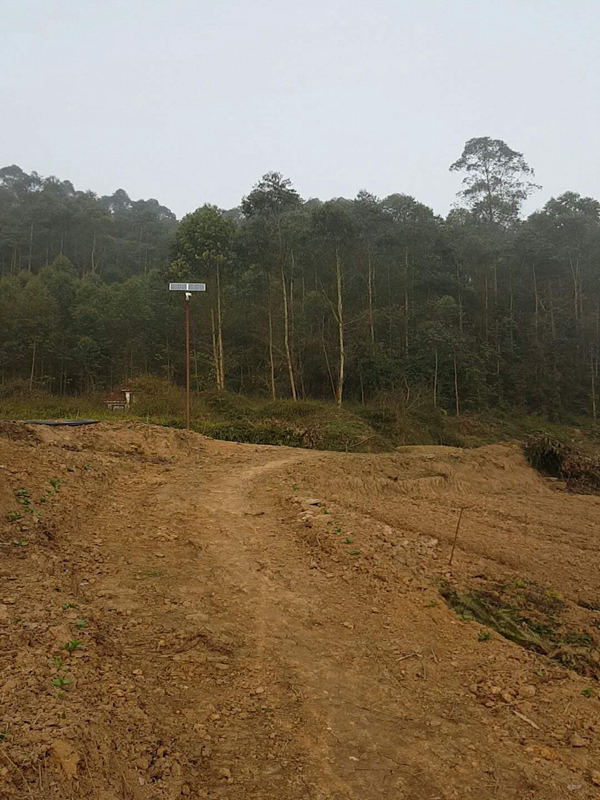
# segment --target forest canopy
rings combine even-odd
[[[353,199],[303,200],[288,179],[275,171],[264,175],[233,210],[204,205],[180,220],[156,200],[132,200],[122,188],[107,197],[76,189],[69,181],[27,173],[15,165],[0,169],[0,381],[20,380],[52,392],[73,394],[104,391],[143,374],[161,375],[177,383],[182,377],[181,298],[168,294],[169,279],[205,280],[209,292],[192,303],[192,386],[278,397],[368,401],[383,393],[421,391],[434,406],[452,413],[510,406],[558,416],[567,411],[595,414],[600,334],[600,202],[569,190],[526,218],[521,217],[524,200],[539,188],[525,157],[500,140],[483,137],[470,140],[450,169],[463,177],[456,205],[444,219],[409,194],[396,193],[380,199],[364,189]]]

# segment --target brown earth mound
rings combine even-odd
[[[495,445],[471,451],[431,447],[405,448],[391,455],[351,455],[234,444],[143,424],[103,424],[87,429],[31,429],[16,424],[0,431],[0,797],[42,800],[169,800],[180,797],[268,800],[331,800],[597,797],[600,785],[600,725],[597,674],[600,661],[600,584],[597,526],[600,498],[566,493],[528,467],[518,446]],[[451,568],[448,563],[460,508],[464,509]]]

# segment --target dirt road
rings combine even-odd
[[[147,425],[104,425],[77,431],[35,430],[5,425],[0,443],[0,495],[2,562],[0,573],[0,643],[3,667],[0,687],[0,797],[164,800],[178,797],[293,800],[339,800],[469,798],[592,798],[600,795],[600,709],[595,674],[581,674],[548,657],[527,650],[449,609],[439,593],[440,581],[532,581],[558,597],[583,632],[593,667],[599,583],[597,525],[599,498],[567,495],[528,470],[517,447],[495,446],[467,452],[445,448],[410,448],[389,456],[357,456],[225,443]],[[467,509],[451,570],[448,556],[460,507]]]

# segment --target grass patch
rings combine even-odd
[[[592,657],[592,650],[595,644],[594,638],[588,632],[570,629],[564,619],[567,608],[565,601],[557,594],[535,583],[521,580],[512,580],[504,582],[483,581],[475,587],[460,588],[442,580],[440,586],[440,593],[450,607],[464,620],[473,620],[495,631],[505,638],[526,649],[548,657],[584,675],[600,679],[600,667]],[[479,641],[487,641],[490,635],[480,631]]]
[[[444,445],[460,447],[475,447],[501,441],[524,441],[529,435],[544,432],[560,441],[592,447],[600,447],[600,424],[577,417],[563,423],[551,422],[544,418],[521,413],[497,410],[493,412],[452,416],[431,405],[429,392],[412,391],[383,394],[365,404],[349,401],[339,408],[332,402],[317,400],[268,399],[208,390],[192,393],[191,406],[192,428],[198,432],[214,438],[239,442],[353,452],[384,452],[403,445]],[[13,420],[36,419],[82,419],[139,421],[177,428],[185,427],[185,391],[164,379],[151,376],[140,376],[133,383],[135,403],[127,412],[109,412],[102,394],[82,396],[58,396],[36,389],[30,390],[22,381],[0,384],[0,419]]]

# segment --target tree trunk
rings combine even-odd
[[[276,397],[275,372],[274,359],[273,332],[273,321],[271,303],[270,281],[267,273],[267,289],[268,311],[268,342],[269,364],[269,383],[271,399],[274,400]]]
[[[457,260],[456,269],[456,275],[458,291],[459,320],[459,330],[462,337],[463,331],[463,311],[462,294],[461,283],[460,264]]]
[[[535,336],[537,342],[538,339],[539,315],[539,298],[537,280],[535,265],[534,263],[532,266],[533,279],[534,295],[535,301],[534,324]]]
[[[594,359],[592,350],[590,352],[591,381],[592,408],[593,419],[597,419],[596,397],[595,378]]]
[[[294,371],[290,346],[289,323],[288,296],[283,258],[281,260],[281,278],[283,297],[284,327],[284,345],[289,377],[292,399],[297,402],[297,395]]]
[[[36,350],[37,341],[35,338],[33,341],[33,346],[31,367],[29,385],[29,389],[32,390],[34,381],[35,372]]]
[[[338,377],[336,389],[336,402],[338,406],[342,406],[343,396],[344,377],[345,365],[345,350],[343,309],[342,286],[342,270],[338,247],[336,246],[336,278],[337,300],[337,315],[339,354],[339,362]]]
[[[434,408],[437,408],[437,396],[438,374],[438,351],[436,346],[435,353],[435,361],[434,374],[433,397],[433,404]]]
[[[34,224],[35,223],[31,222],[30,229],[29,245],[28,262],[28,272],[32,272],[32,259],[34,236]]]
[[[332,393],[334,400],[336,399],[336,387],[326,345],[324,329],[324,324],[323,322],[321,333],[321,339],[323,351],[326,365],[331,387]]]
[[[453,352],[454,379],[455,400],[455,404],[456,416],[460,416],[460,403],[459,398],[458,377],[457,366],[456,349]]]
[[[95,275],[96,267],[96,262],[95,258],[96,250],[96,232],[94,229],[93,236],[92,248],[91,257],[91,273]]]
[[[486,267],[485,276],[485,300],[484,323],[485,339],[487,344],[489,338],[489,299],[488,276],[487,268]]]
[[[405,281],[404,304],[405,328],[405,352],[407,358],[409,354],[409,271],[408,248],[405,248]]]
[[[573,284],[574,319],[577,325],[579,321],[580,293],[580,274],[579,261],[578,258],[574,264],[570,255],[569,254],[569,261]]]
[[[217,390],[221,390],[220,377],[219,356],[218,351],[214,309],[211,309],[211,322],[212,340],[213,356],[215,372],[215,381]]]
[[[367,283],[368,295],[368,308],[369,328],[371,343],[374,344],[375,340],[374,322],[373,299],[374,269],[373,268],[370,246],[368,247],[368,279]]]
[[[220,390],[225,390],[224,359],[223,339],[222,328],[222,314],[221,293],[220,270],[218,263],[217,262],[216,271],[217,295],[217,342],[218,364],[218,373],[219,377],[218,382]]]
[[[511,355],[514,351],[514,294],[512,276],[512,268],[509,274],[509,342]]]

